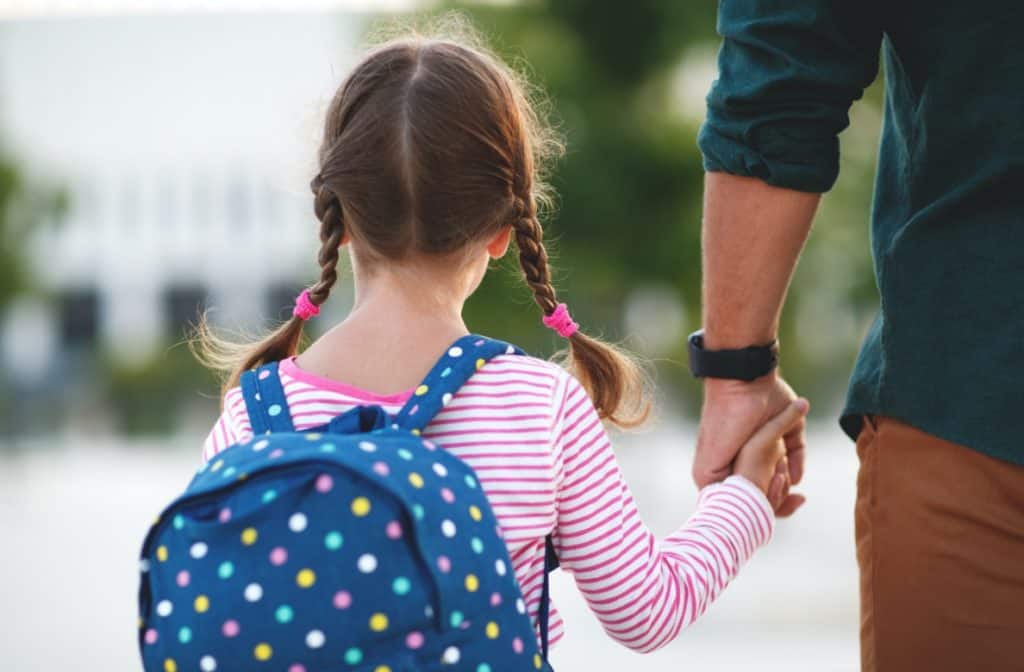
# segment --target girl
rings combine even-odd
[[[781,475],[773,477],[783,452],[778,438],[803,418],[807,402],[799,400],[757,434],[740,453],[734,476],[701,491],[697,511],[679,531],[658,542],[641,520],[614,456],[601,419],[626,427],[642,420],[648,410],[639,369],[625,355],[582,333],[553,289],[536,205],[544,195],[537,168],[556,148],[511,72],[486,52],[450,41],[413,38],[388,43],[369,54],[351,73],[329,106],[317,173],[311,182],[315,213],[320,222],[319,281],[298,297],[292,319],[256,345],[232,347],[202,328],[204,354],[228,374],[223,413],[205,442],[205,458],[253,436],[238,382],[240,371],[276,360],[297,430],[317,426],[360,404],[378,404],[394,414],[448,344],[469,332],[461,317],[463,304],[481,282],[490,260],[502,257],[514,236],[524,277],[548,325],[568,340],[571,372],[546,361],[509,354],[488,362],[447,404],[423,433],[473,466],[498,517],[534,624],[542,586],[546,535],[551,534],[563,569],[571,573],[586,601],[610,636],[636,651],[650,651],[664,645],[701,614],[772,531],[774,518],[766,490],[778,497],[785,483]],[[348,317],[301,353],[298,348],[304,321],[316,315],[336,282],[340,247],[348,246],[355,282],[355,303]],[[553,609],[548,630],[552,644],[563,636],[563,621]]]

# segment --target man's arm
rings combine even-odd
[[[699,139],[707,173],[704,212],[704,289],[705,345],[708,349],[737,348],[763,344],[775,339],[781,310],[796,262],[809,231],[821,193],[830,189],[838,174],[838,135],[848,124],[848,109],[877,74],[882,27],[879,1],[805,0],[796,3],[773,0],[720,0],[718,28],[724,39],[719,58],[719,76],[708,97],[708,114]],[[728,475],[738,448],[768,419],[796,397],[777,371],[752,382],[707,379],[694,476],[699,486]],[[803,427],[786,436],[790,481],[798,483],[803,473]],[[789,515],[803,502],[794,494],[782,501],[778,515]]]
[[[775,340],[781,309],[796,262],[810,229],[820,195],[770,186],[758,179],[711,172],[706,176],[703,239],[704,267],[704,342],[707,349],[735,349]],[[736,449],[796,396],[776,371],[750,383],[735,380],[707,379],[694,477],[700,486],[728,477]],[[799,482],[803,471],[804,436],[802,423],[785,436],[791,483]],[[793,494],[780,506],[780,516],[793,512],[803,501]]]

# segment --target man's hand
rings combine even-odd
[[[722,480],[732,473],[732,464],[740,448],[764,425],[798,397],[776,371],[750,383],[732,380],[706,379],[704,403],[698,439],[697,452],[693,467],[693,477],[699,487]],[[805,453],[805,422],[801,420],[784,435],[790,484],[798,484],[802,478]],[[806,499],[800,494],[786,494],[776,508],[778,517],[787,517],[797,510]]]

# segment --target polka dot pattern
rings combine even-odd
[[[322,669],[325,659],[349,668],[391,672],[393,663],[376,659],[380,641],[396,642],[428,667],[441,664],[458,669],[492,672],[492,666],[522,668],[541,659],[495,520],[472,470],[441,447],[384,424],[371,434],[326,432],[274,433],[226,450],[197,474],[187,494],[210,492],[201,505],[183,504],[160,517],[140,563],[141,579],[152,593],[139,630],[146,670],[215,672],[233,664],[300,672]],[[462,339],[415,393],[417,422],[424,422],[443,405],[452,402],[453,384],[488,358],[480,352],[489,342]],[[263,389],[267,413],[278,403],[277,417],[288,418],[287,406]],[[433,599],[439,590],[445,596],[440,609]],[[417,558],[433,559],[424,567]]]

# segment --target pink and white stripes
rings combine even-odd
[[[588,397],[577,381],[557,365],[534,358],[506,355],[490,360],[453,398],[423,433],[473,466],[501,524],[519,582],[535,624],[543,577],[544,537],[552,531],[563,569],[573,575],[582,594],[608,634],[633,650],[651,651],[671,641],[682,629],[702,614],[758,547],[769,541],[775,517],[762,492],[738,475],[700,492],[697,510],[681,529],[659,543],[641,519],[629,489],[624,481],[607,435]],[[319,425],[359,404],[378,403],[391,413],[397,412],[413,391],[392,395],[375,395],[306,373],[286,359],[279,370],[296,428],[302,429]],[[251,429],[240,390],[235,388],[226,395],[224,411],[206,441],[205,460],[232,444],[250,438]],[[549,631],[553,644],[563,636],[563,620],[553,608]]]

